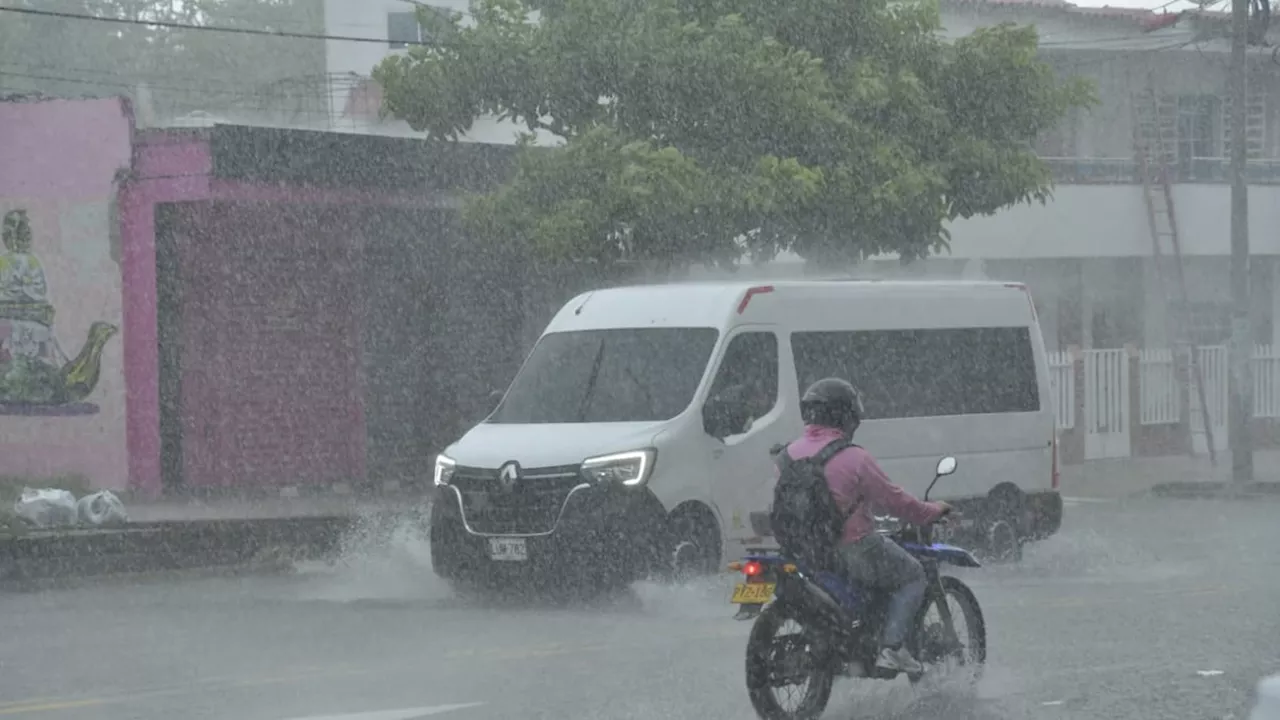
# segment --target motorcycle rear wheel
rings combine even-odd
[[[799,617],[786,605],[775,602],[764,609],[754,622],[749,637],[746,655],[746,683],[751,703],[761,720],[814,720],[822,715],[831,695],[835,672],[826,658],[827,651],[814,644],[819,638],[813,629],[804,627]],[[802,670],[807,678],[807,686],[795,708],[790,710],[782,706],[777,694],[779,675],[792,675]],[[781,637],[777,632],[790,622],[800,627]]]

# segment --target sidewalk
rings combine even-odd
[[[1176,456],[1093,460],[1077,465],[1065,465],[1061,467],[1060,493],[1066,497],[1104,498],[1115,499],[1150,492],[1156,485],[1230,482],[1231,456],[1229,451],[1218,452],[1216,468],[1211,466],[1207,456]],[[1254,456],[1255,482],[1280,483],[1280,451],[1256,451]]]

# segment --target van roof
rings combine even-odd
[[[907,315],[946,315],[951,308],[971,317],[992,315],[992,308],[999,308],[992,320],[1007,325],[1016,316],[1018,325],[1034,322],[1034,313],[1025,284],[1014,282],[955,280],[888,280],[818,279],[763,282],[739,281],[715,281],[621,286],[585,292],[570,300],[557,314],[545,332],[628,327],[708,327],[723,328],[742,323],[782,323],[815,307],[874,298],[878,305],[860,307],[883,317],[884,302],[895,302]],[[776,302],[761,302],[763,294]],[[944,318],[941,326],[952,325]],[[957,302],[961,307],[948,307]]]

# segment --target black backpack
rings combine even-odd
[[[829,567],[840,540],[847,515],[839,509],[826,481],[825,466],[836,454],[849,447],[857,447],[845,439],[837,439],[812,456],[797,460],[791,458],[781,445],[774,448],[773,452],[779,473],[769,517],[771,531],[784,554],[804,564],[821,568]]]

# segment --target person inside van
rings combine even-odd
[[[847,515],[834,569],[852,582],[891,593],[877,667],[914,674],[922,672],[923,668],[904,644],[910,626],[923,601],[927,578],[919,562],[893,541],[876,532],[873,510],[888,513],[914,525],[929,524],[952,511],[946,502],[922,502],[891,481],[867,450],[852,444],[834,455],[824,468],[827,484],[839,509]],[[850,442],[865,412],[859,394],[849,382],[834,377],[817,381],[806,390],[801,400],[801,413],[805,426],[803,436],[789,444],[785,450],[794,461],[813,456],[834,441]]]

